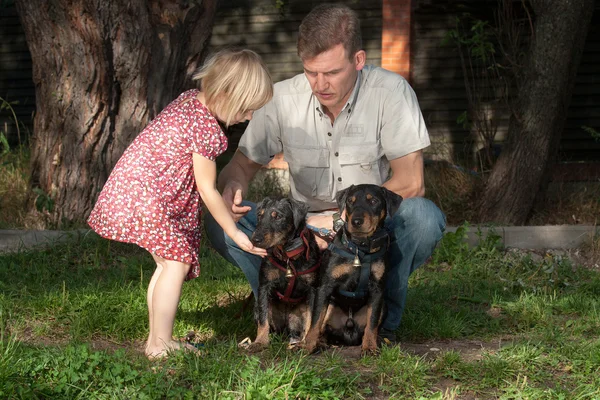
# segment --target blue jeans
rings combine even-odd
[[[391,234],[391,241],[388,253],[390,270],[387,276],[385,298],[387,310],[382,327],[389,330],[396,330],[400,324],[405,305],[410,274],[430,257],[436,245],[442,237],[446,224],[444,215],[434,203],[424,198],[417,197],[404,200],[396,213],[385,221],[385,225]],[[249,282],[256,299],[258,294],[259,274],[261,258],[243,251],[226,235],[210,214],[205,209],[205,225],[208,238],[216,250],[227,260],[241,269]],[[250,237],[255,229],[256,223],[255,204],[245,201],[243,205],[252,207],[251,211],[238,222],[238,228]]]

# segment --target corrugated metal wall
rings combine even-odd
[[[302,72],[302,65],[296,53],[297,32],[302,19],[314,6],[323,2],[319,1],[297,0],[284,0],[282,8],[277,8],[275,0],[229,0],[231,1],[220,1],[211,42],[211,48],[218,48],[222,46],[240,46],[250,48],[260,53],[267,63],[275,81],[286,79]],[[363,43],[368,56],[367,63],[381,65],[382,0],[349,0],[341,2],[360,12]]]
[[[20,24],[16,10],[13,4],[4,2],[6,4],[0,6],[0,97],[6,101],[11,103],[15,101],[19,104],[11,104],[21,125],[21,139],[24,140],[32,129],[33,123],[33,113],[35,109],[35,94],[34,85],[32,80],[31,57],[28,49],[23,30]],[[3,109],[0,113],[0,130],[8,136],[11,146],[17,145],[19,140],[13,118],[8,109]]]
[[[457,123],[457,117],[467,109],[467,101],[463,76],[457,50],[453,44],[444,44],[444,39],[449,31],[455,27],[455,17],[459,12],[468,11],[482,19],[493,18],[492,10],[497,6],[497,0],[444,1],[424,0],[416,0],[413,18],[412,69],[412,83],[418,97],[433,143],[429,150],[430,156],[436,155],[455,160],[461,158],[461,152],[471,153],[479,147],[471,139],[472,135]],[[581,126],[588,126],[600,131],[600,1],[596,1],[596,8],[591,24],[576,82],[574,93],[561,143],[560,156],[562,161],[583,160],[598,160],[600,155],[600,143],[583,130]],[[508,121],[508,113],[500,107],[496,107],[496,116],[499,121],[497,139],[501,141],[506,137]],[[466,2],[469,7],[462,7]]]
[[[568,113],[568,117],[563,134],[561,145],[562,158],[566,160],[577,159],[600,160],[600,141],[590,139],[590,134],[584,131],[583,126],[591,127],[600,133],[600,0],[595,0],[595,11],[591,21],[584,51],[576,80],[572,99]]]
[[[448,12],[448,4],[456,5],[457,1],[416,0],[413,19],[413,62],[412,83],[418,96],[434,143],[429,151],[454,157],[469,146],[469,134],[456,123],[456,117],[466,109],[463,79],[457,54],[453,47],[441,44],[447,32],[453,25],[453,14]],[[296,53],[297,30],[301,20],[310,9],[321,2],[312,0],[284,0],[284,7],[277,9],[275,0],[221,0],[210,45],[215,48],[227,45],[236,45],[253,48],[263,55],[276,81],[288,78],[303,71]],[[588,126],[600,131],[600,43],[600,1],[596,1],[597,7],[591,26],[561,146],[562,160],[586,160],[599,158],[600,143],[595,141],[580,127]],[[33,83],[31,79],[31,60],[14,6],[8,1],[0,10],[0,96],[10,101],[16,100],[20,103],[14,106],[18,119],[31,130],[35,98]],[[364,42],[370,64],[381,65],[382,0],[346,0],[346,4],[358,11],[361,17]],[[9,122],[9,116],[4,110],[0,115],[0,131],[7,124],[10,142],[17,143],[15,131]],[[500,139],[506,131],[505,124],[500,126]],[[485,3],[485,0],[470,0],[470,3]],[[491,7],[495,1],[490,0],[487,7]]]

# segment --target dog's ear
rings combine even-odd
[[[386,202],[386,209],[387,215],[391,217],[395,214],[403,200],[401,196],[394,192],[384,187],[381,187],[382,192],[384,198]]]
[[[354,187],[354,184],[349,187],[341,190],[336,193],[336,200],[338,207],[340,215],[341,215],[345,208],[345,207],[347,195],[348,191]]]
[[[301,227],[303,228],[306,221],[307,214],[309,210],[309,206],[305,203],[291,198],[288,198],[292,211],[293,215],[294,225],[296,229]]]

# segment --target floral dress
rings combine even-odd
[[[196,278],[200,271],[198,256],[201,237],[201,216],[202,202],[195,183],[192,154],[197,153],[213,161],[227,149],[227,139],[217,121],[197,98],[199,92],[196,88],[185,92],[169,105],[137,136],[118,161],[105,185],[87,222],[102,237],[123,242],[134,243],[154,254],[166,259],[192,264],[186,280]]]

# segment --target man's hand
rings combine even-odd
[[[314,215],[307,218],[307,224],[319,228],[325,228],[331,231],[333,227],[333,219],[332,215]],[[321,250],[325,250],[328,246],[328,242],[318,236],[314,236],[318,245]]]
[[[241,206],[243,198],[242,193],[242,188],[240,184],[236,182],[232,182],[227,184],[223,191],[222,196],[227,206],[234,221],[237,222],[251,210],[251,207],[247,206]]]

